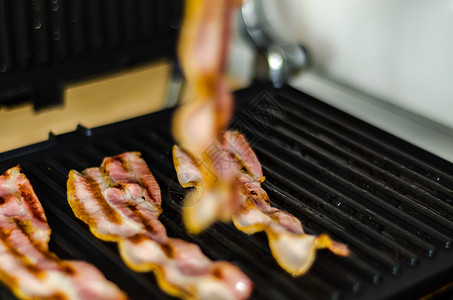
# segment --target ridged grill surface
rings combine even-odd
[[[117,70],[126,66],[165,56],[171,56],[174,52],[177,29],[180,22],[182,10],[182,0],[0,0],[0,103],[12,103],[29,98],[33,99],[36,108],[60,102],[64,84],[70,81],[81,79],[100,73]]]
[[[169,235],[197,243],[210,258],[232,261],[251,277],[255,284],[253,299],[335,299],[339,298],[364,299],[402,296],[409,297],[421,296],[453,280],[453,254],[450,249],[453,235],[453,168],[452,164],[289,87],[278,90],[265,87],[248,88],[237,94],[237,110],[232,127],[244,133],[260,159],[267,179],[263,185],[270,197],[272,205],[290,212],[302,221],[306,232],[316,234],[326,232],[335,239],[349,245],[353,255],[346,258],[337,257],[326,251],[318,252],[317,260],[312,269],[304,276],[293,278],[281,269],[272,258],[264,233],[248,236],[228,224],[217,224],[197,237],[187,234],[181,222],[181,203],[186,191],[178,185],[171,157],[172,138],[169,130],[172,109],[91,130],[81,127],[75,132],[51,138],[46,142],[0,155],[1,171],[20,163],[35,189],[46,211],[53,231],[51,249],[62,257],[82,259],[92,262],[129,294],[133,299],[168,298],[157,288],[153,275],[133,273],[123,264],[114,245],[97,240],[83,223],[74,217],[66,200],[66,182],[68,171],[73,168],[79,171],[91,166],[98,166],[104,157],[127,151],[141,151],[162,189],[163,201],[163,213],[160,219],[166,227]],[[3,289],[4,298],[9,294]]]

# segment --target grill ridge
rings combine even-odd
[[[303,145],[310,145],[310,149],[316,149],[312,152],[318,152],[327,155],[339,157],[343,161],[347,163],[352,168],[364,172],[364,174],[379,180],[383,180],[383,184],[395,186],[396,190],[400,189],[411,194],[411,199],[417,201],[416,195],[421,195],[427,192],[430,193],[423,198],[424,202],[428,201],[433,203],[433,206],[438,206],[439,208],[449,212],[449,213],[453,212],[453,207],[445,202],[443,202],[452,196],[452,192],[440,185],[433,183],[428,190],[425,186],[424,190],[418,183],[415,187],[413,181],[420,182],[423,178],[419,175],[415,173],[410,177],[404,177],[398,176],[392,173],[388,173],[384,170],[375,165],[368,162],[359,157],[355,157],[340,148],[331,145],[321,140],[317,140],[311,136],[305,135],[305,132],[298,135],[294,134],[288,130],[279,128],[278,132],[282,134],[284,138]],[[410,189],[413,189],[418,192],[414,194]]]
[[[427,165],[420,157],[411,156],[395,148],[396,145],[400,145],[405,142],[401,140],[396,140],[396,143],[392,145],[388,142],[384,142],[383,139],[379,139],[379,135],[373,136],[361,133],[360,129],[364,127],[371,127],[367,123],[359,122],[365,126],[350,126],[345,122],[341,122],[329,116],[320,109],[315,109],[295,100],[291,97],[280,97],[279,100],[285,101],[289,112],[296,110],[297,112],[306,111],[299,119],[309,119],[317,123],[316,118],[323,121],[324,126],[320,126],[321,128],[326,127],[334,130],[339,137],[346,133],[363,145],[368,145],[373,147],[390,157],[386,159],[391,159],[422,175],[424,175],[433,181],[437,181],[441,184],[448,184],[447,188],[453,187],[453,177],[435,166],[437,159],[431,159],[434,165]],[[452,166],[442,166],[450,171],[453,171]],[[378,131],[380,135],[385,134],[383,131]],[[425,156],[429,156],[429,153],[423,152]],[[356,122],[356,119],[348,119]],[[416,154],[417,149],[413,149]],[[395,139],[391,139],[392,143]]]
[[[313,157],[320,166],[330,169],[343,178],[352,180],[356,186],[365,190],[382,199],[393,199],[399,201],[399,206],[402,203],[413,210],[423,214],[422,217],[426,219],[427,217],[441,224],[436,226],[443,231],[448,227],[450,235],[453,228],[453,223],[442,215],[442,212],[433,211],[430,207],[423,206],[421,203],[427,204],[427,200],[434,202],[445,209],[452,210],[447,204],[439,199],[427,194],[416,200],[414,195],[422,195],[423,191],[406,183],[401,184],[404,186],[406,195],[411,195],[407,198],[397,192],[392,184],[389,185],[394,189],[388,187],[389,182],[385,181],[382,183],[372,179],[367,175],[351,166],[333,158],[334,154],[330,155],[326,153],[323,149],[313,146],[309,142],[298,140],[299,145],[303,145],[299,151],[303,151],[305,157]],[[285,140],[285,135],[279,134],[279,140]],[[448,239],[443,246],[449,247],[450,243]],[[294,143],[294,139],[288,138],[289,143]],[[415,189],[418,194],[414,194],[410,189]],[[395,182],[399,179],[393,176]]]
[[[370,235],[378,239],[378,242],[383,242],[394,245],[392,241],[387,238],[378,235],[372,230],[360,222],[354,217],[340,211],[336,210],[334,206],[327,204],[318,197],[309,195],[303,200],[317,201],[316,206],[321,206],[323,210],[323,214],[330,212],[330,215],[343,223],[350,224],[349,226],[342,225],[350,230],[354,229],[356,234],[362,231],[362,238],[369,239]],[[379,251],[376,248],[361,240],[354,235],[348,234],[345,236],[334,227],[331,227],[329,232],[333,232],[340,236],[350,245],[355,245],[356,248],[361,250],[360,252],[377,261],[394,274],[398,273],[400,268],[399,264],[392,258],[390,258]],[[265,166],[264,168],[269,175],[268,179],[277,182],[282,185],[287,185],[289,189],[301,195],[305,192],[297,186],[292,185],[283,181],[280,176],[276,176],[270,169]],[[416,255],[407,255],[415,259]],[[406,250],[398,246],[402,250],[407,253]],[[388,249],[393,249],[390,245]]]
[[[389,172],[395,176],[397,174],[413,183],[417,182],[419,187],[420,186],[424,188],[430,187],[430,191],[440,195],[446,200],[451,199],[453,191],[449,188],[446,188],[437,181],[428,181],[418,173],[403,166],[398,165],[379,154],[347,138],[344,138],[339,135],[333,139],[329,138],[335,133],[327,131],[322,131],[322,127],[317,127],[313,124],[308,125],[316,128],[316,130],[323,133],[322,137],[317,137],[306,130],[304,124],[306,120],[301,120],[295,124],[290,122],[290,120],[296,120],[292,112],[288,112],[289,117],[285,120],[280,118],[279,121],[276,125],[277,128],[282,125],[289,128],[296,133],[310,140],[320,144],[333,152],[347,156],[350,151],[357,154],[367,153],[353,157],[369,168],[373,167],[382,169],[385,172]],[[347,145],[345,150],[341,146],[341,145]],[[361,156],[369,157],[369,159],[363,158]]]
[[[290,210],[295,213],[297,212],[296,216],[300,216],[303,214],[304,218],[300,217],[300,219],[308,220],[302,223],[306,225],[313,223],[319,224],[323,228],[329,228],[329,232],[334,234],[334,236],[341,237],[343,241],[348,238],[342,232],[346,229],[340,225],[332,220],[328,220],[325,216],[319,216],[311,209],[308,206],[304,205],[299,208],[297,206],[301,201],[293,196],[285,193],[271,184],[266,184],[266,189],[271,197],[271,199],[283,199],[287,202],[297,204],[291,207],[294,209]],[[370,281],[374,282],[378,281],[380,275],[378,271],[372,267],[361,261],[359,264],[356,259],[355,263],[357,268],[359,268],[363,271],[362,275],[369,277]],[[271,201],[274,206],[281,209],[285,209],[281,206]],[[313,232],[312,230],[306,229],[305,232],[315,234],[320,232]],[[359,241],[361,245],[364,243]]]
[[[342,205],[341,202],[346,203],[358,206],[358,200],[360,201],[365,198],[374,204],[374,205],[379,204],[379,208],[386,208],[386,212],[391,214],[398,218],[403,225],[407,227],[412,227],[414,223],[428,232],[433,236],[437,236],[440,240],[449,238],[435,231],[409,215],[399,210],[378,198],[360,189],[344,180],[340,177],[320,167],[318,167],[312,163],[299,158],[299,162],[304,162],[303,168],[299,165],[297,169],[294,165],[290,165],[281,159],[273,156],[272,159],[278,161],[279,164],[283,164],[286,168],[299,176],[303,176],[301,169],[304,169],[312,168],[315,170],[309,175],[315,177],[317,173],[321,174],[320,176],[324,183],[318,183],[319,185],[324,184],[323,189],[335,193],[330,187],[335,187],[338,194],[337,198],[340,202],[337,203],[337,207]],[[418,237],[412,235],[395,224],[390,228],[394,228],[399,234],[412,241],[416,247],[420,247],[427,251],[429,254],[435,250]],[[268,155],[269,148],[263,148],[257,145],[256,148],[258,152]],[[374,219],[378,219],[378,215],[375,215]],[[390,224],[391,220],[387,220],[387,224]],[[348,201],[348,197],[353,200]]]

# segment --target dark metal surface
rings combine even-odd
[[[264,234],[247,236],[228,224],[217,224],[199,236],[188,235],[181,222],[180,205],[185,193],[177,182],[171,158],[172,139],[169,130],[172,109],[91,130],[81,127],[75,132],[59,136],[52,136],[47,142],[0,154],[0,172],[20,163],[35,189],[46,211],[53,231],[51,249],[64,258],[84,259],[93,263],[110,279],[114,281],[134,299],[167,298],[158,288],[152,274],[140,274],[130,271],[121,260],[115,245],[97,240],[83,223],[74,217],[66,200],[66,182],[68,171],[72,168],[79,170],[100,164],[103,157],[127,151],[140,151],[162,188],[163,202],[163,213],[160,218],[166,227],[170,236],[178,237],[197,243],[210,258],[233,261],[255,282],[254,299],[366,299],[396,297],[412,298],[424,295],[453,280],[453,254],[450,249],[453,232],[453,165],[416,147],[289,87],[277,90],[264,87],[256,87],[237,92],[238,107],[232,126],[244,133],[261,161],[267,179],[264,186],[274,206],[289,211],[301,220],[307,232],[317,234],[325,232],[337,240],[349,245],[353,255],[347,258],[337,257],[326,251],[319,251],[315,264],[306,275],[294,279],[277,265],[272,257]]]
[[[173,57],[177,35],[183,7],[182,0],[0,0],[0,104],[16,104],[22,101],[32,101],[36,109],[61,103],[65,84],[74,81],[109,72],[120,70],[130,66],[164,57]]]

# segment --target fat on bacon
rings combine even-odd
[[[175,145],[173,149],[174,163],[180,184],[184,187],[196,187],[185,198],[183,219],[188,230],[197,233],[204,229],[216,220],[225,220],[223,211],[228,210],[232,213],[232,221],[238,229],[248,234],[264,231],[267,235],[271,252],[281,267],[294,276],[302,275],[308,270],[314,261],[316,250],[326,248],[338,255],[347,256],[350,252],[345,245],[332,240],[325,234],[317,236],[305,234],[300,221],[289,213],[270,206],[270,200],[266,192],[262,189],[261,184],[265,179],[259,161],[243,135],[234,131],[226,131],[213,145],[211,151],[217,151],[215,163],[208,166],[202,161],[198,160],[187,151]],[[203,176],[207,173],[217,174],[219,182],[226,181],[224,177],[233,178],[237,184],[230,194],[220,195],[214,191],[203,188]],[[209,169],[212,165],[216,169]]]
[[[114,284],[106,280],[99,270],[92,265],[81,261],[62,261],[48,249],[51,231],[43,209],[29,181],[21,171],[19,165],[6,171],[0,178],[0,281],[5,285],[20,299],[54,299],[95,300],[99,299],[110,300],[121,300],[126,299],[126,295]]]
[[[68,192],[68,201],[76,216],[89,225],[90,229],[94,235],[103,240],[117,242],[121,256],[127,265],[132,269],[139,272],[154,271],[158,284],[163,290],[172,295],[183,298],[212,299],[245,299],[251,294],[252,284],[248,277],[235,266],[227,262],[221,261],[214,262],[205,256],[197,245],[178,239],[168,237],[164,226],[158,219],[161,212],[161,194],[160,189],[154,177],[139,152],[127,152],[120,155],[105,158],[100,168],[89,168],[80,173],[74,170],[70,171],[67,184]]]
[[[178,55],[187,84],[187,91],[182,105],[178,106],[173,117],[172,128],[173,135],[177,143],[184,146],[192,155],[209,165],[214,159],[204,152],[214,138],[228,126],[234,110],[234,100],[226,76],[228,51],[235,11],[243,0],[185,0],[185,12],[178,45]],[[217,181],[208,173],[202,173],[202,180],[204,188],[213,197],[217,197],[219,202],[223,202],[229,198],[235,183],[226,179],[221,182]],[[224,209],[221,216],[225,220],[231,219],[232,210]],[[232,205],[224,205],[225,209]]]

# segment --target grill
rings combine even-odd
[[[19,101],[33,100],[34,107],[38,109],[55,104],[61,104],[65,84],[103,73],[119,70],[164,56],[171,56],[174,52],[176,38],[182,12],[182,0],[19,0],[0,0],[0,104],[15,104]]]
[[[87,226],[75,218],[66,200],[66,182],[68,171],[72,168],[79,170],[92,166],[98,166],[104,157],[127,151],[140,151],[162,188],[163,212],[160,219],[167,229],[169,235],[197,243],[210,258],[228,260],[238,265],[255,283],[252,299],[365,299],[404,296],[410,298],[424,295],[452,281],[453,277],[453,254],[450,249],[453,231],[453,177],[453,165],[427,152],[289,87],[276,89],[266,86],[255,86],[236,93],[237,109],[232,127],[244,133],[260,159],[267,179],[264,186],[274,206],[289,211],[301,220],[307,232],[315,234],[326,232],[335,239],[349,245],[353,255],[346,258],[337,257],[326,251],[319,251],[315,264],[306,275],[294,279],[277,265],[272,257],[264,234],[248,236],[238,231],[231,224],[216,224],[198,236],[189,235],[182,225],[180,211],[185,192],[178,184],[171,157],[172,138],[169,130],[172,113],[172,109],[93,129],[80,127],[74,132],[57,136],[50,134],[49,141],[0,154],[0,172],[20,163],[43,205],[53,231],[49,248],[63,258],[82,259],[93,263],[111,280],[115,282],[134,299],[170,298],[159,290],[151,273],[135,273],[127,268],[120,258],[115,244],[98,241],[89,231]],[[6,289],[1,289],[1,299],[15,299]]]

